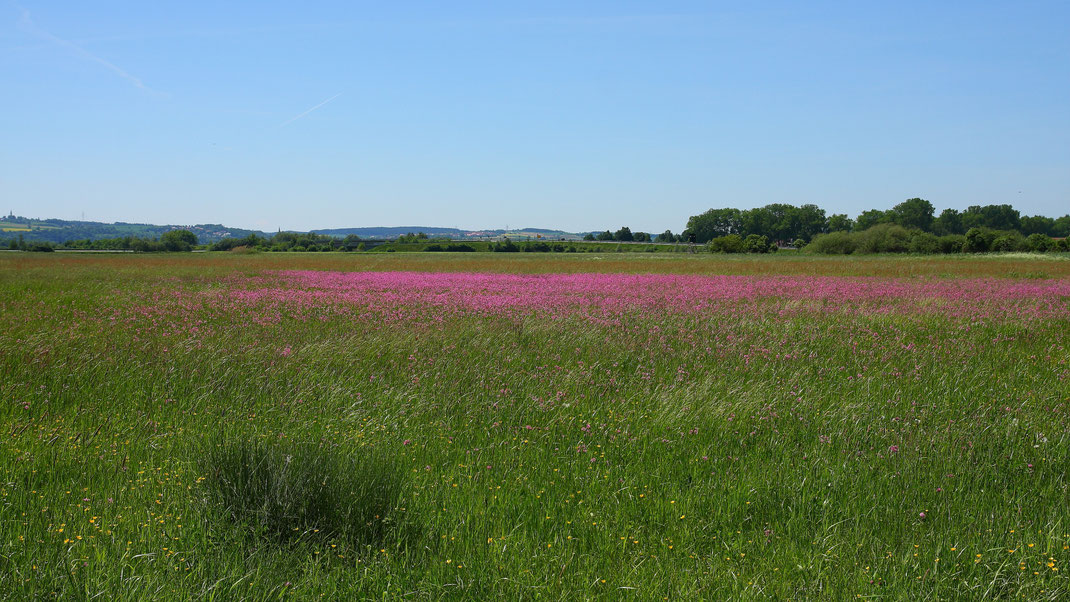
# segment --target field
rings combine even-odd
[[[1024,256],[815,258],[802,256],[445,254],[65,255],[11,253],[0,258],[0,599],[632,599],[1068,599],[1070,591],[1070,260]]]

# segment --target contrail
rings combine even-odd
[[[305,111],[280,124],[280,128],[285,126],[306,116],[316,110],[331,102],[343,94],[340,92]]]
[[[31,19],[29,11],[23,8],[19,22],[19,26],[34,35],[66,49],[73,51],[76,55],[99,64],[131,83],[139,89],[156,94],[161,94],[149,88],[137,77],[111,62],[86,50],[80,46],[68,40],[59,37],[36,26]]]

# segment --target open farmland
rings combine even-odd
[[[1070,260],[1026,257],[853,258],[676,256],[286,255],[35,256],[0,254],[0,598],[417,599],[695,599],[986,598],[1067,599],[1070,553]]]

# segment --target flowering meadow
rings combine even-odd
[[[10,255],[0,256],[0,599],[635,599],[1068,599],[1070,593],[1070,307],[1070,261],[1017,256],[944,258],[502,257],[303,255]]]

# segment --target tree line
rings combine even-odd
[[[58,249],[112,251],[153,252],[188,252],[198,245],[198,237],[189,230],[179,229],[166,232],[155,238],[136,236],[126,236],[113,238],[69,240],[59,244],[49,241],[36,240],[32,241],[25,241],[22,235],[8,241],[8,249],[38,252],[51,252]]]
[[[629,227],[625,226],[614,232],[607,230],[600,233],[587,233],[583,238],[584,241],[623,242],[650,242],[654,239],[650,234],[643,232],[632,232]],[[676,242],[673,240],[665,241],[659,237],[658,242]]]
[[[706,244],[712,252],[766,252],[788,245],[812,252],[830,254],[911,252],[928,254],[939,253],[1018,251],[1040,252],[1069,250],[1066,238],[1070,233],[1070,215],[1054,218],[1043,216],[1024,216],[1009,204],[969,206],[965,211],[945,209],[937,216],[931,201],[912,197],[887,210],[866,210],[853,220],[844,214],[826,215],[824,210],[815,205],[772,204],[748,210],[730,208],[712,209],[690,218],[681,237],[689,242]]]
[[[309,233],[280,232],[268,238],[253,234],[240,238],[224,238],[208,246],[208,251],[228,251],[239,249],[274,252],[317,252],[340,251],[365,251],[365,244],[358,236],[351,234],[341,238],[323,234]]]
[[[845,214],[826,215],[825,210],[811,203],[800,206],[778,203],[748,210],[730,208],[712,209],[690,218],[681,236],[685,241],[704,244],[715,238],[736,234],[744,238],[752,234],[766,237],[771,241],[785,246],[798,242],[808,243],[818,235],[836,232],[861,232],[882,224],[893,224],[909,230],[917,230],[938,236],[964,235],[974,227],[999,232],[1016,232],[1025,237],[1036,234],[1057,238],[1070,237],[1070,215],[1054,218],[1043,216],[1024,216],[1009,204],[969,206],[965,211],[945,209],[937,216],[931,201],[912,197],[887,210],[870,209],[852,219]]]

